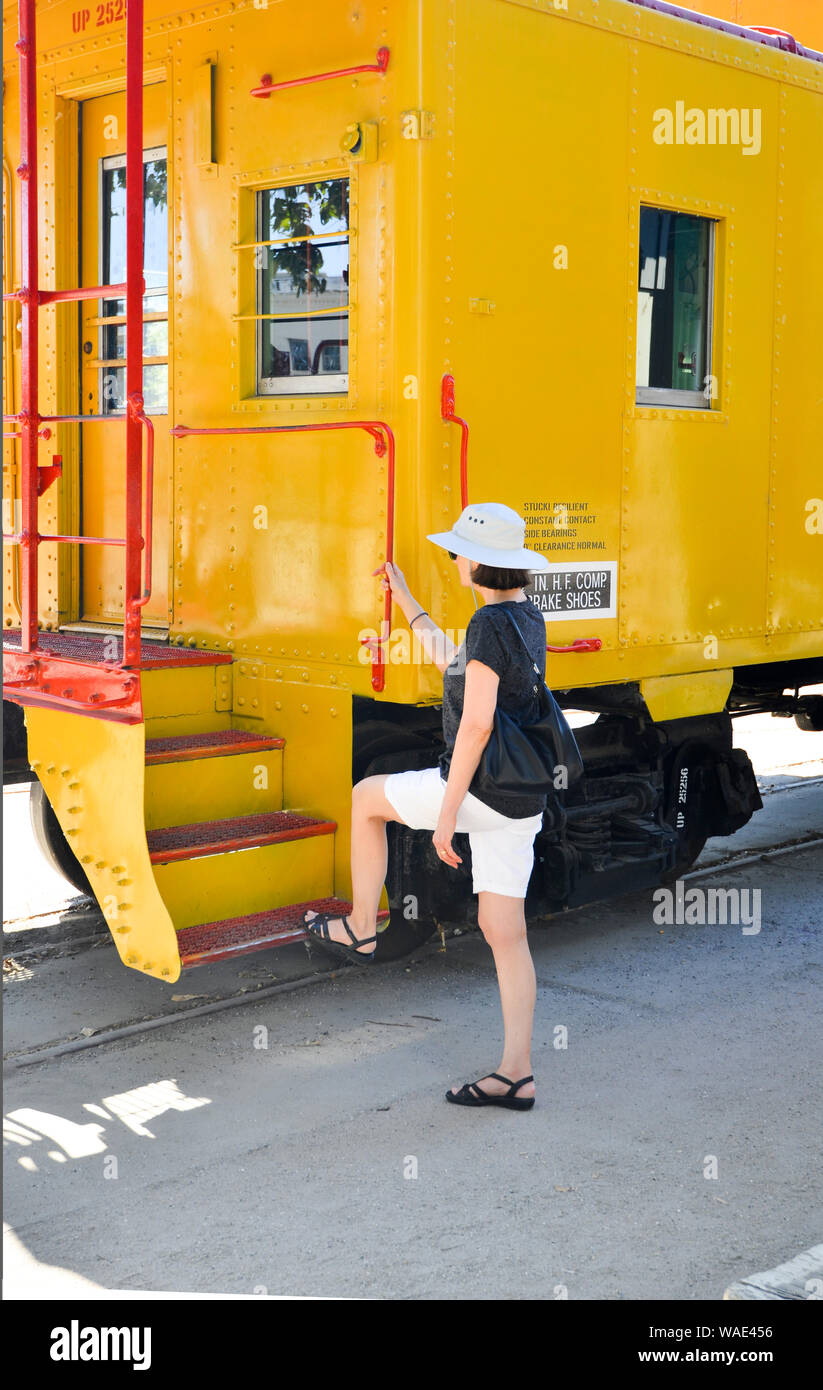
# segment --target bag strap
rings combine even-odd
[[[511,620],[527,652],[531,660],[531,654],[529,651],[523,635],[510,610],[506,609],[505,613]],[[538,665],[532,660],[533,670],[543,679]]]

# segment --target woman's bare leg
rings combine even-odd
[[[524,899],[483,891],[478,894],[478,923],[493,952],[499,985],[504,1028],[504,1044],[501,1062],[494,1070],[514,1081],[532,1073],[530,1053],[536,994],[536,976],[527,938]],[[506,1084],[486,1076],[479,1088],[489,1094],[505,1094],[508,1090]],[[535,1095],[535,1082],[529,1082],[517,1090],[516,1097],[527,1098]]]
[[[376,774],[363,779],[352,788],[351,863],[353,909],[346,917],[351,930],[359,940],[375,935],[376,919],[388,864],[386,821],[391,820],[400,821],[400,817],[382,792],[387,774]],[[332,939],[348,946],[353,945],[341,918],[330,919],[328,927]],[[365,957],[374,950],[374,941],[359,949]]]

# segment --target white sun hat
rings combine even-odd
[[[537,552],[524,548],[525,522],[516,511],[500,503],[475,503],[465,508],[450,532],[427,534],[427,539],[453,553],[496,567],[525,569],[532,572],[549,570],[549,561]]]

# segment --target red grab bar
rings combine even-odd
[[[154,425],[143,409],[144,401],[142,396],[136,393],[128,398],[127,407],[129,414],[146,428],[147,435],[145,513],[143,543],[145,547],[143,597],[133,601],[133,607],[138,608],[146,604],[151,595],[152,583],[153,494],[154,452]]]
[[[390,51],[387,47],[380,47],[377,52],[377,62],[373,64],[364,64],[347,68],[274,83],[269,73],[262,76],[260,86],[250,90],[252,96],[266,99],[275,91],[305,85],[338,77],[348,76],[364,72],[374,72],[385,73],[389,63]]]
[[[455,414],[455,384],[453,375],[447,374],[442,377],[441,388],[441,418],[446,422],[458,424],[461,428],[460,476],[461,496],[461,509],[465,509],[468,504],[467,469],[467,458],[469,427],[466,421]]]
[[[386,561],[393,563],[395,463],[395,438],[392,430],[384,421],[344,421],[282,426],[247,426],[192,428],[180,424],[170,429],[170,434],[177,438],[204,435],[266,434],[296,432],[361,429],[367,432],[373,439],[376,457],[387,456],[387,494]],[[382,647],[389,641],[391,609],[391,589],[387,587],[384,599],[384,613],[377,655],[372,662],[371,684],[374,691],[383,691],[385,683],[385,664]]]
[[[602,640],[598,638],[580,638],[575,640],[569,645],[564,646],[547,644],[547,651],[555,653],[586,652],[597,651],[602,648]]]

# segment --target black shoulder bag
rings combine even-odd
[[[491,735],[484,749],[469,790],[523,796],[557,793],[556,778],[565,767],[565,787],[572,788],[583,776],[583,762],[574,734],[548,686],[543,681],[539,696],[540,713],[536,722],[523,727],[497,706]],[[525,640],[510,611],[506,610],[527,651]],[[534,671],[540,676],[539,666],[533,662]]]

